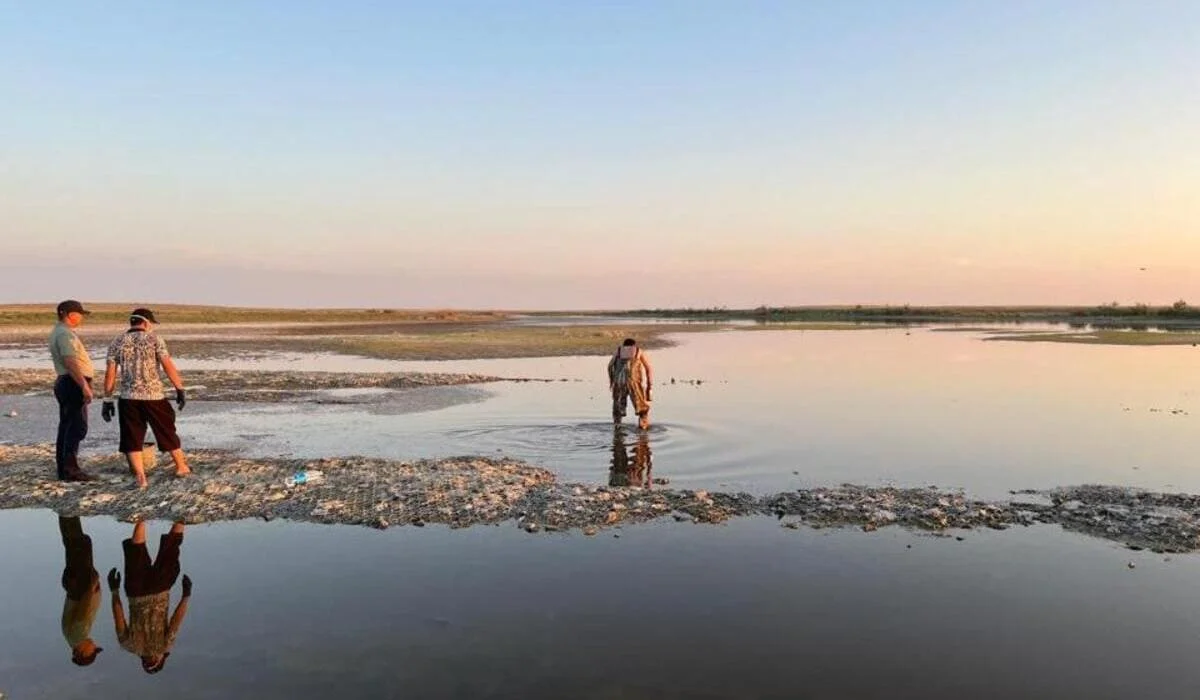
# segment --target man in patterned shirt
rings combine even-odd
[[[107,576],[112,600],[112,611],[116,634],[121,648],[138,656],[145,673],[154,674],[162,670],[170,654],[188,610],[193,583],[185,573],[182,578],[182,596],[172,614],[170,610],[171,591],[181,572],[180,556],[184,533],[184,523],[175,522],[168,533],[161,536],[157,556],[151,562],[146,541],[146,525],[139,520],[135,524],[132,537],[123,541],[125,591],[129,605],[129,616],[127,621],[119,592],[123,577],[114,567]]]
[[[175,465],[175,475],[182,478],[190,473],[175,426],[175,411],[165,396],[159,373],[160,366],[175,388],[177,406],[182,411],[187,401],[181,378],[169,354],[165,343],[150,327],[158,322],[150,309],[139,308],[130,313],[130,329],[110,343],[107,354],[102,418],[109,423],[115,411],[119,416],[120,451],[124,453],[140,489],[148,486],[142,455],[147,426],[153,431],[160,452],[170,453]],[[118,375],[120,380],[119,402],[114,410],[112,395],[117,385]]]

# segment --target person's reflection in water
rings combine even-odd
[[[626,447],[624,431],[620,425],[614,428],[609,485],[614,487],[631,486],[650,487],[652,483],[651,474],[651,452],[648,434],[644,431],[639,432],[631,453]]]
[[[80,666],[90,666],[102,650],[91,638],[91,629],[101,601],[100,579],[93,562],[93,548],[91,538],[83,532],[80,517],[60,517],[58,523],[65,554],[65,564],[61,583],[66,593],[61,622],[62,632],[72,652],[72,662]]]
[[[108,581],[112,599],[112,609],[117,636],[122,648],[140,657],[143,670],[152,674],[162,671],[187,612],[192,589],[191,578],[185,574],[182,579],[182,597],[173,614],[169,615],[171,590],[180,574],[180,549],[183,541],[184,523],[177,522],[161,537],[157,555],[152,564],[146,543],[145,523],[137,522],[132,537],[123,541],[125,581],[125,593],[129,600],[130,613],[127,625],[118,589],[122,579],[115,568],[109,572]]]

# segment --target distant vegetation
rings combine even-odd
[[[1115,302],[1093,307],[1007,306],[912,306],[908,305],[779,307],[763,306],[750,309],[731,309],[723,307],[671,309],[643,309],[622,313],[627,316],[715,321],[736,320],[749,320],[765,323],[840,321],[844,322],[904,324],[913,323],[1062,323],[1103,327],[1145,327],[1155,325],[1200,325],[1200,309],[1181,300],[1169,306],[1157,307],[1144,304],[1125,306]]]
[[[150,303],[145,305],[153,309],[161,322],[171,324],[278,323],[398,323],[421,322],[470,322],[502,319],[504,314],[486,311],[466,312],[447,310],[363,309],[275,309]],[[0,305],[0,326],[44,325],[54,323],[56,302],[43,304]],[[130,303],[120,304],[110,303],[90,304],[85,302],[85,306],[94,312],[88,320],[92,323],[123,323],[127,321],[130,310],[143,304]]]

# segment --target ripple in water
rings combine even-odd
[[[448,430],[444,435],[462,453],[499,454],[522,459],[550,469],[567,479],[592,483],[603,482],[614,463],[622,463],[621,450],[653,464],[653,477],[666,478],[675,486],[713,487],[719,482],[738,485],[738,465],[743,465],[753,458],[733,436],[694,424],[667,422],[653,424],[644,434],[630,420],[618,428],[608,421],[590,421],[561,423],[539,421],[527,423],[489,424]]]

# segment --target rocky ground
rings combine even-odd
[[[607,528],[664,518],[693,523],[718,523],[735,516],[774,516],[787,528],[858,527],[869,532],[889,525],[940,533],[976,528],[1000,529],[1044,523],[1158,552],[1190,552],[1200,548],[1200,496],[1153,493],[1116,487],[1080,486],[1045,492],[1018,492],[1011,501],[983,502],[958,493],[926,488],[909,489],[851,486],[797,490],[764,497],[732,493],[559,483],[551,472],[516,461],[471,457],[405,462],[360,458],[310,460],[250,459],[223,452],[199,452],[192,454],[193,477],[176,480],[164,466],[151,472],[151,487],[144,491],[137,490],[118,455],[90,458],[84,468],[100,478],[85,485],[53,481],[53,447],[39,446],[0,446],[0,508],[50,508],[60,513],[199,522],[255,518],[364,525],[381,528],[403,525],[445,524],[454,527],[510,522],[532,533],[577,530],[592,536]],[[319,470],[325,476],[320,482],[288,487],[285,480],[300,470]]]
[[[372,388],[403,389],[428,386],[449,386],[507,381],[554,381],[544,379],[508,378],[466,373],[355,373],[333,372],[200,370],[187,372],[186,377],[189,389],[188,400],[263,402],[284,402],[310,398],[313,392],[331,389],[351,389]],[[56,376],[52,370],[34,369],[0,369],[0,394],[50,394]]]

